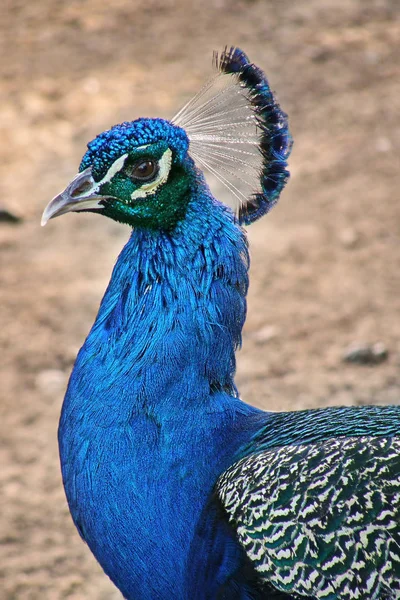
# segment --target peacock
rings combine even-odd
[[[63,483],[74,524],[108,576],[127,600],[221,600],[296,599],[391,600],[400,599],[400,408],[396,406],[341,407],[289,412],[266,412],[242,402],[234,381],[235,359],[246,314],[249,256],[245,228],[273,208],[288,178],[287,161],[292,146],[287,117],[278,104],[263,72],[237,47],[213,54],[214,75],[172,120],[146,117],[116,125],[89,143],[76,177],[44,210],[43,222],[68,212],[95,212],[132,227],[131,235],[117,261],[92,329],[77,356],[62,408],[58,434]],[[228,188],[231,206],[222,203],[213,196],[203,171]]]

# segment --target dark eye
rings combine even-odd
[[[158,162],[152,159],[143,159],[129,166],[125,169],[126,174],[131,178],[135,180],[142,181],[148,181],[154,178],[158,172],[159,167]]]

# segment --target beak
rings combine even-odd
[[[103,201],[109,197],[96,194],[101,184],[100,182],[95,182],[92,176],[90,166],[75,177],[70,183],[65,190],[58,195],[49,203],[45,209],[42,217],[41,224],[43,226],[51,219],[72,211],[78,212],[78,211],[102,209],[104,205]]]

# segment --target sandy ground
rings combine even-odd
[[[142,116],[171,116],[209,75],[211,50],[237,43],[265,69],[284,109],[289,113],[295,144],[291,161],[292,179],[272,215],[249,229],[252,257],[249,315],[238,363],[238,383],[244,399],[265,408],[286,410],[329,405],[399,402],[400,327],[399,242],[400,218],[400,125],[399,4],[394,0],[328,0],[268,1],[204,0],[200,2],[115,0],[109,8],[99,0],[61,2],[2,0],[0,11],[0,204],[24,219],[18,224],[0,223],[1,296],[0,511],[0,597],[7,600],[114,599],[119,597],[73,528],[62,489],[56,442],[57,421],[66,384],[75,355],[93,320],[113,264],[129,229],[93,215],[68,215],[41,229],[38,222],[45,204],[74,176],[87,141],[112,124]],[[343,353],[351,342],[363,344],[383,343],[390,354],[380,365],[368,366],[342,362]]]

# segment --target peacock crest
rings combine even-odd
[[[290,153],[292,142],[288,127],[288,117],[280,108],[261,69],[251,63],[245,53],[238,48],[232,47],[213,54],[213,65],[216,73],[190,101],[177,114],[171,121],[185,130],[190,141],[190,153],[199,167],[215,176],[229,191],[233,200],[233,207],[241,223],[248,224],[262,216],[274,206],[289,176],[287,169],[287,159]]]

